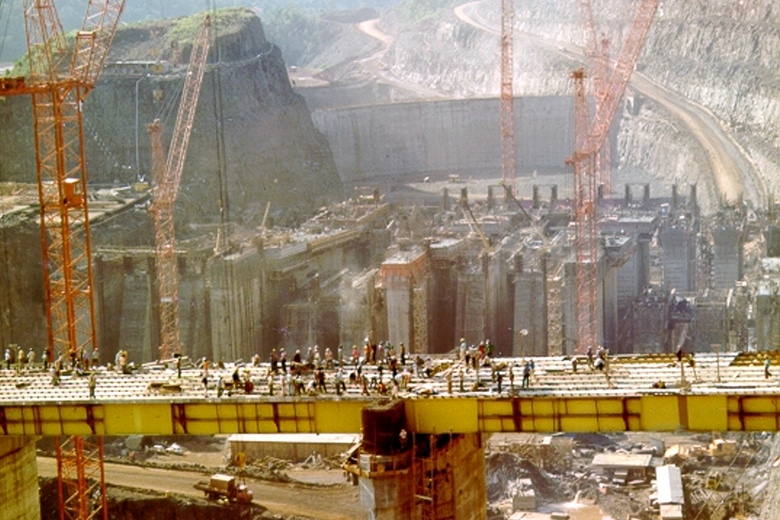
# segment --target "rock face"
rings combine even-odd
[[[677,93],[710,111],[725,130],[734,136],[770,192],[778,190],[780,95],[776,66],[780,48],[780,7],[771,0],[734,1],[718,0],[711,2],[663,2],[658,10],[637,67],[638,71],[669,91]],[[498,41],[496,35],[461,22],[451,11],[440,17],[432,17],[412,26],[391,13],[382,17],[380,28],[396,38],[383,60],[394,75],[447,92],[455,97],[498,96],[500,86]],[[532,0],[516,5],[515,62],[515,91],[518,96],[557,95],[572,96],[573,88],[568,74],[583,63],[569,50],[560,50],[565,46],[581,46],[583,33],[577,3]],[[710,173],[705,151],[681,130],[681,125],[659,105],[638,97],[633,110],[624,111],[618,139],[619,155],[618,176],[621,171],[682,184],[698,182],[702,204],[712,209],[717,203],[713,185],[704,185]],[[611,43],[611,56],[616,57],[638,4],[624,0],[593,1],[598,33],[606,33]],[[485,2],[465,9],[477,20],[499,28],[499,9]],[[626,96],[634,96],[630,86]]]
[[[341,184],[326,140],[313,126],[304,99],[292,91],[280,49],[266,40],[260,19],[247,9],[219,10],[216,23],[212,23],[213,42],[200,94],[177,204],[179,223],[186,217],[196,223],[220,221],[220,217],[248,225],[258,225],[267,203],[272,201],[271,211],[279,219],[293,213],[307,214],[324,203],[341,198]],[[119,28],[101,80],[85,104],[85,128],[90,183],[130,184],[150,177],[150,141],[145,127],[158,117],[165,125],[165,142],[169,143],[193,37],[201,22],[202,16],[133,25]],[[0,118],[13,122],[13,130],[0,142],[0,179],[34,182],[34,158],[28,98],[19,98],[0,105]],[[159,59],[168,64],[156,75],[149,65]]]

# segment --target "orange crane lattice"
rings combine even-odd
[[[0,96],[31,95],[32,102],[40,212],[47,327],[47,360],[52,363],[57,353],[74,358],[80,353],[97,347],[88,209],[86,159],[82,106],[96,83],[114,36],[125,0],[89,0],[81,29],[76,33],[72,46],[67,40],[53,1],[25,0],[23,4],[30,76],[23,78],[5,78],[0,81]],[[86,447],[83,437],[71,437],[58,446],[58,474],[61,518],[85,520],[100,517],[107,519],[101,437],[94,450]]]
[[[180,182],[201,86],[210,45],[210,21],[207,16],[194,42],[168,156],[165,163],[162,142],[162,125],[158,120],[148,126],[152,144],[152,170],[154,183],[153,200],[150,210],[153,216],[155,225],[156,261],[160,315],[160,359],[168,359],[175,353],[182,353],[179,325],[178,302],[178,270],[177,266],[174,213],[174,205]]]
[[[500,74],[501,78],[500,103],[501,147],[502,169],[502,183],[514,196],[516,188],[516,171],[515,148],[514,119],[513,59],[514,15],[514,0],[501,0],[501,32],[500,36],[501,52],[501,63]]]
[[[606,96],[605,83],[609,68],[609,39],[605,37],[599,40],[597,36],[593,17],[591,0],[580,0],[579,5],[584,28],[585,54],[587,58],[589,74],[592,80],[596,110],[598,111]],[[605,139],[596,157],[597,185],[602,184],[606,194],[611,193],[611,153],[609,140]]]
[[[639,7],[615,66],[604,80],[603,97],[597,107],[593,121],[586,125],[585,121],[589,120],[584,85],[584,74],[580,71],[574,73],[575,87],[575,153],[566,161],[573,165],[575,186],[574,198],[577,295],[577,353],[584,353],[587,348],[595,346],[599,337],[597,329],[598,319],[598,259],[597,198],[596,180],[597,170],[597,154],[603,145],[633,69],[646,39],[649,29],[658,6],[659,0],[643,0]]]

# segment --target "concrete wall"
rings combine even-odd
[[[255,460],[270,457],[287,460],[297,463],[303,462],[314,453],[323,458],[327,458],[339,456],[353,446],[359,439],[359,435],[325,434],[237,434],[229,437],[228,441],[231,458],[235,459],[237,453],[243,453],[249,463]]]
[[[547,347],[547,307],[546,274],[539,266],[533,267],[517,258],[515,262],[514,322],[513,330],[518,331],[525,329],[529,332],[522,341],[518,333],[513,343],[512,356],[544,356],[548,354]]]
[[[342,181],[350,183],[410,174],[420,176],[443,174],[476,175],[500,175],[501,169],[499,105],[498,98],[426,102],[413,102],[317,111],[312,114],[313,123],[328,139]],[[565,159],[571,154],[573,146],[573,119],[572,100],[568,97],[547,96],[515,99],[516,123],[515,127],[517,171],[522,172],[559,172],[565,169]]]
[[[743,272],[743,250],[744,236],[741,227],[724,226],[712,230],[713,248],[713,263],[712,268],[713,274],[712,285],[713,289],[730,289],[736,281],[742,278]]]
[[[670,290],[675,288],[679,292],[695,292],[696,288],[695,262],[696,258],[696,237],[687,224],[683,223],[678,225],[671,225],[662,229],[660,233],[660,241],[663,248],[664,282],[664,287]]]
[[[0,518],[7,520],[37,520],[41,519],[40,506],[40,500],[38,494],[38,477],[36,459],[36,451],[34,439],[27,437],[5,437],[0,440],[0,466],[3,470],[0,474]]]

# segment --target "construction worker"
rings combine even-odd
[[[342,392],[346,392],[346,386],[344,382],[343,374],[341,368],[339,368],[336,373],[334,380],[335,381],[336,391],[337,395],[342,395]]]
[[[698,378],[696,370],[696,364],[694,359],[694,355],[692,352],[688,357],[688,363],[691,368],[693,372],[694,378],[694,380],[698,381]]]
[[[224,384],[223,379],[221,374],[218,378],[217,383],[217,394],[218,398],[221,398],[224,392]]]
[[[90,400],[95,398],[96,380],[96,376],[95,372],[92,372],[89,377],[88,388],[89,386],[89,396]]]
[[[769,379],[771,376],[770,368],[771,362],[769,356],[765,354],[764,357],[764,375],[765,379]]]
[[[523,369],[523,373],[522,388],[528,388],[530,385],[530,380],[531,370],[530,363],[526,362]]]
[[[510,364],[508,374],[509,375],[510,389],[511,392],[514,392],[514,374],[513,367],[514,369],[514,364]]]

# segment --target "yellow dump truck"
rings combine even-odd
[[[208,482],[202,481],[194,484],[194,488],[203,491],[206,497],[212,500],[226,500],[230,502],[243,503],[249,503],[253,501],[252,491],[247,488],[244,484],[238,484],[235,476],[220,474],[215,474],[210,477]]]

